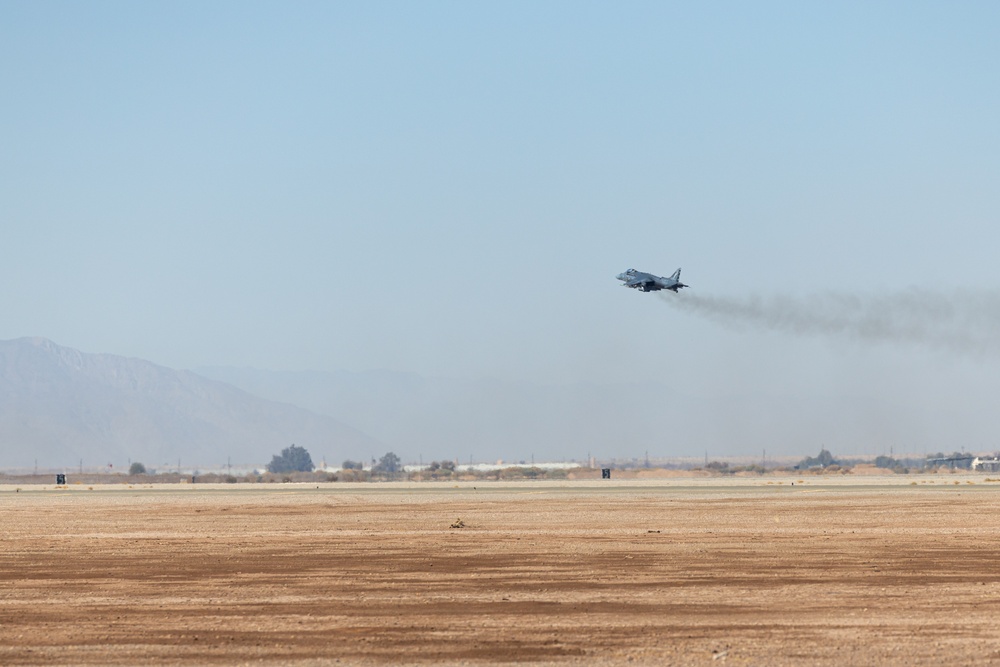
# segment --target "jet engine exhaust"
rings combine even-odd
[[[806,296],[779,295],[734,297],[685,294],[682,299],[674,295],[661,296],[671,307],[737,330],[753,329],[775,331],[800,336],[834,336],[864,342],[916,344],[949,349],[957,352],[987,354],[1000,353],[1000,291],[958,291],[946,294],[914,289],[887,294],[868,294],[828,292]]]

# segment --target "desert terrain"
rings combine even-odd
[[[1000,479],[945,474],[888,476],[487,483],[144,485],[0,486],[0,665],[420,664],[883,665],[1000,663]]]

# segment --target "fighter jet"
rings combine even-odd
[[[681,269],[677,269],[669,279],[651,274],[638,271],[631,268],[615,277],[619,280],[624,281],[624,287],[639,289],[644,292],[664,290],[668,290],[676,292],[680,289],[688,286],[680,282],[680,277]]]

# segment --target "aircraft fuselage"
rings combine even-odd
[[[676,292],[688,286],[680,282],[680,268],[670,277],[663,277],[630,269],[615,277],[619,280],[624,282],[624,286],[646,292],[665,290]]]

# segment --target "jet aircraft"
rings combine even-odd
[[[638,271],[630,268],[625,272],[620,274],[615,278],[625,282],[623,286],[640,290],[646,292],[664,290],[669,290],[676,293],[680,289],[688,286],[680,282],[680,277],[681,269],[677,269],[669,278],[662,277],[651,274]]]

